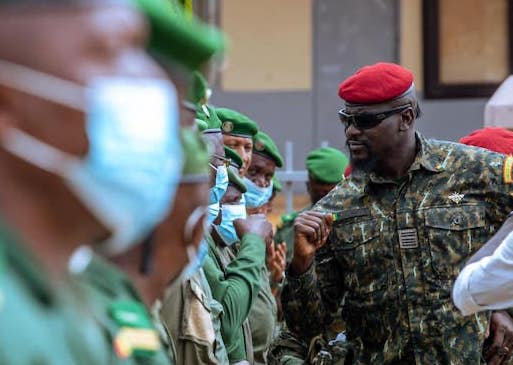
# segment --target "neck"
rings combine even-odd
[[[0,191],[0,213],[8,226],[14,230],[21,238],[31,253],[35,255],[46,269],[54,282],[64,280],[67,274],[68,260],[75,249],[82,244],[91,243],[92,239],[86,222],[90,222],[90,216],[80,205],[76,199],[64,186],[57,177],[35,169],[24,166],[23,170],[16,169],[22,163],[0,150],[0,180],[2,184]],[[15,173],[21,170],[25,173]]]
[[[390,152],[384,160],[377,163],[378,168],[376,169],[376,173],[381,176],[386,178],[397,179],[405,176],[413,162],[414,162],[417,150],[416,145],[416,139],[414,135],[412,138],[407,139],[406,143],[399,144],[397,149]]]

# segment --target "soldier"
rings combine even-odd
[[[245,191],[245,184],[231,167],[228,171],[230,183],[221,201],[222,205],[222,213],[213,226],[212,236],[209,240],[209,254],[204,265],[204,270],[213,293],[214,298],[223,305],[223,314],[221,318],[223,340],[228,352],[230,363],[253,363],[253,353],[251,332],[247,318],[251,308],[257,297],[261,284],[261,271],[265,264],[265,248],[272,236],[272,225],[266,221],[264,216],[252,216],[246,218],[245,206],[241,201],[242,195]],[[232,246],[237,243],[239,247],[236,255],[232,250]]]
[[[124,353],[141,350],[149,356],[160,342],[150,330],[143,350],[133,342],[133,332],[126,330],[122,348],[106,342],[89,306],[90,296],[70,276],[68,270],[74,270],[83,263],[70,257],[78,246],[86,241],[105,251],[119,252],[143,239],[166,214],[174,194],[181,164],[181,156],[177,130],[178,111],[175,90],[163,71],[145,51],[140,40],[147,30],[141,16],[130,2],[101,0],[93,1],[22,1],[2,1],[0,8],[0,111],[0,151],[2,183],[2,214],[5,224],[1,242],[3,299],[0,311],[1,330],[0,357],[1,364],[110,364],[114,349]],[[136,315],[131,319],[147,329],[147,317]],[[122,306],[111,309],[113,316],[124,316]],[[37,257],[37,262],[24,252],[22,245]]]
[[[267,246],[267,266],[272,270],[271,274],[265,264],[261,270],[261,287],[256,300],[250,311],[249,320],[253,342],[254,364],[266,364],[267,351],[272,341],[277,317],[277,305],[270,286],[270,280],[281,282],[285,266],[285,245],[278,246],[275,250],[274,243]],[[251,163],[244,178],[245,184],[248,190],[245,195],[246,199],[246,209],[248,214],[257,213],[266,213],[266,206],[272,194],[272,179],[277,169],[283,166],[283,159],[275,143],[266,133],[259,131],[253,138],[253,151]]]
[[[453,143],[427,139],[415,130],[415,121],[420,111],[414,90],[413,73],[395,64],[379,63],[361,69],[341,84],[339,94],[347,106],[338,113],[345,129],[353,170],[351,175],[314,206],[313,210],[302,213],[296,218],[294,255],[288,270],[282,296],[285,318],[289,328],[306,339],[323,332],[326,325],[332,322],[332,314],[341,306],[349,340],[355,343],[357,350],[355,364],[479,364],[486,328],[499,329],[501,335],[489,334],[494,340],[486,356],[489,360],[502,348],[500,364],[509,354],[511,330],[513,322],[507,314],[486,312],[470,317],[462,317],[451,302],[452,283],[470,255],[482,246],[500,225],[513,207],[510,185],[513,181],[505,156]]]
[[[306,185],[309,196],[311,205],[299,212],[288,213],[282,216],[282,224],[277,230],[274,241],[280,243],[285,242],[287,247],[287,262],[290,262],[293,254],[294,239],[294,234],[293,223],[295,218],[301,212],[309,209],[337,185],[344,177],[344,172],[348,165],[348,159],[346,155],[337,149],[330,147],[321,147],[310,152],[306,159],[306,167],[308,174],[308,180]]]
[[[203,238],[198,252],[199,260],[194,267],[189,267],[184,277],[179,277],[174,280],[164,294],[160,308],[160,316],[164,324],[169,330],[174,339],[176,351],[176,364],[229,364],[228,357],[221,333],[220,318],[223,312],[222,305],[213,298],[211,290],[202,267],[208,253],[208,242]],[[226,160],[224,156],[220,126],[220,123],[210,125],[198,118],[197,125],[205,140],[209,141],[214,153],[209,156],[210,164],[208,183],[210,191],[209,196],[209,208],[207,214],[208,227],[219,214],[219,196],[223,196],[227,186]],[[188,175],[192,178],[191,182],[197,181],[198,173]],[[192,197],[188,193],[183,196]]]
[[[223,141],[226,146],[234,150],[239,154],[243,161],[243,166],[238,174],[242,177],[245,176],[248,169],[251,164],[253,143],[252,137],[258,132],[258,127],[257,123],[241,113],[227,108],[217,108],[216,111],[217,115],[221,121],[221,127],[223,135]]]

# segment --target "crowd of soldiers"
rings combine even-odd
[[[362,68],[340,85],[339,94],[346,106],[338,112],[351,157],[332,147],[314,149],[307,156],[309,207],[285,216],[275,233],[268,218],[281,185],[275,174],[284,162],[275,142],[252,118],[238,111],[210,104],[211,91],[204,73],[225,50],[225,35],[185,12],[180,3],[166,0],[0,0],[0,225],[0,365],[207,364],[507,364],[513,349],[513,320],[508,309],[491,311],[483,305],[465,317],[452,300],[453,284],[468,260],[509,220],[513,200],[513,131],[485,128],[455,143],[427,139],[415,129],[421,110],[415,92],[413,73],[398,65],[384,62]]]

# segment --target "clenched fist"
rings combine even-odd
[[[290,265],[290,273],[293,275],[299,275],[307,271],[314,259],[316,251],[325,244],[331,230],[333,223],[333,215],[312,211],[306,211],[297,216],[294,222],[294,255]]]

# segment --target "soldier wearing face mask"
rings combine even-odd
[[[251,305],[259,290],[259,271],[263,265],[264,252],[265,248],[262,237],[271,235],[272,227],[263,217],[252,217],[246,220],[240,219],[234,224],[236,217],[245,218],[245,207],[240,202],[242,192],[245,188],[237,173],[242,165],[242,160],[236,152],[223,146],[223,141],[220,132],[220,122],[215,118],[206,118],[207,122],[202,124],[204,135],[212,144],[211,171],[212,171],[209,216],[208,221],[216,224],[211,226],[212,232],[212,237],[208,234],[206,239],[209,244],[209,254],[205,260],[203,268],[212,291],[214,299],[222,305],[222,312],[219,322],[214,321],[214,329],[219,325],[227,351],[229,364],[252,362],[252,342],[248,325],[245,338],[243,330],[243,324],[246,320]],[[223,206],[234,188],[234,184],[239,187],[237,204]],[[236,258],[231,252],[230,245],[241,240],[241,250]],[[211,238],[215,237],[218,245]],[[227,164],[231,165],[226,169]]]
[[[106,314],[127,324],[118,341],[106,342],[91,301],[91,295],[69,274],[84,266],[84,255],[72,255],[79,245],[87,242],[102,252],[119,253],[139,242],[165,217],[173,198],[181,166],[181,153],[178,140],[176,92],[164,73],[142,47],[146,25],[131,2],[102,0],[90,1],[58,1],[17,0],[0,2],[0,174],[2,178],[2,230],[0,244],[2,273],[0,287],[3,299],[0,314],[0,364],[112,364],[113,353],[122,356],[143,355],[159,364],[170,364],[160,351],[161,344],[143,307],[125,303],[114,303]],[[131,331],[135,321],[140,332]]]
[[[222,305],[213,299],[211,291],[202,267],[208,254],[208,243],[203,237],[198,251],[196,260],[188,267],[183,276],[174,280],[166,291],[159,309],[161,320],[174,338],[177,364],[228,364],[228,357],[220,330],[220,317],[222,313]],[[215,219],[210,216],[219,214],[219,202],[228,184],[228,180],[223,150],[218,148],[215,141],[220,138],[220,128],[208,128],[207,123],[197,119],[198,129],[214,149],[214,153],[209,156],[210,160],[205,171],[206,180],[205,195],[205,209],[204,222],[208,225]],[[183,195],[184,201],[194,199],[194,195],[188,193]]]

